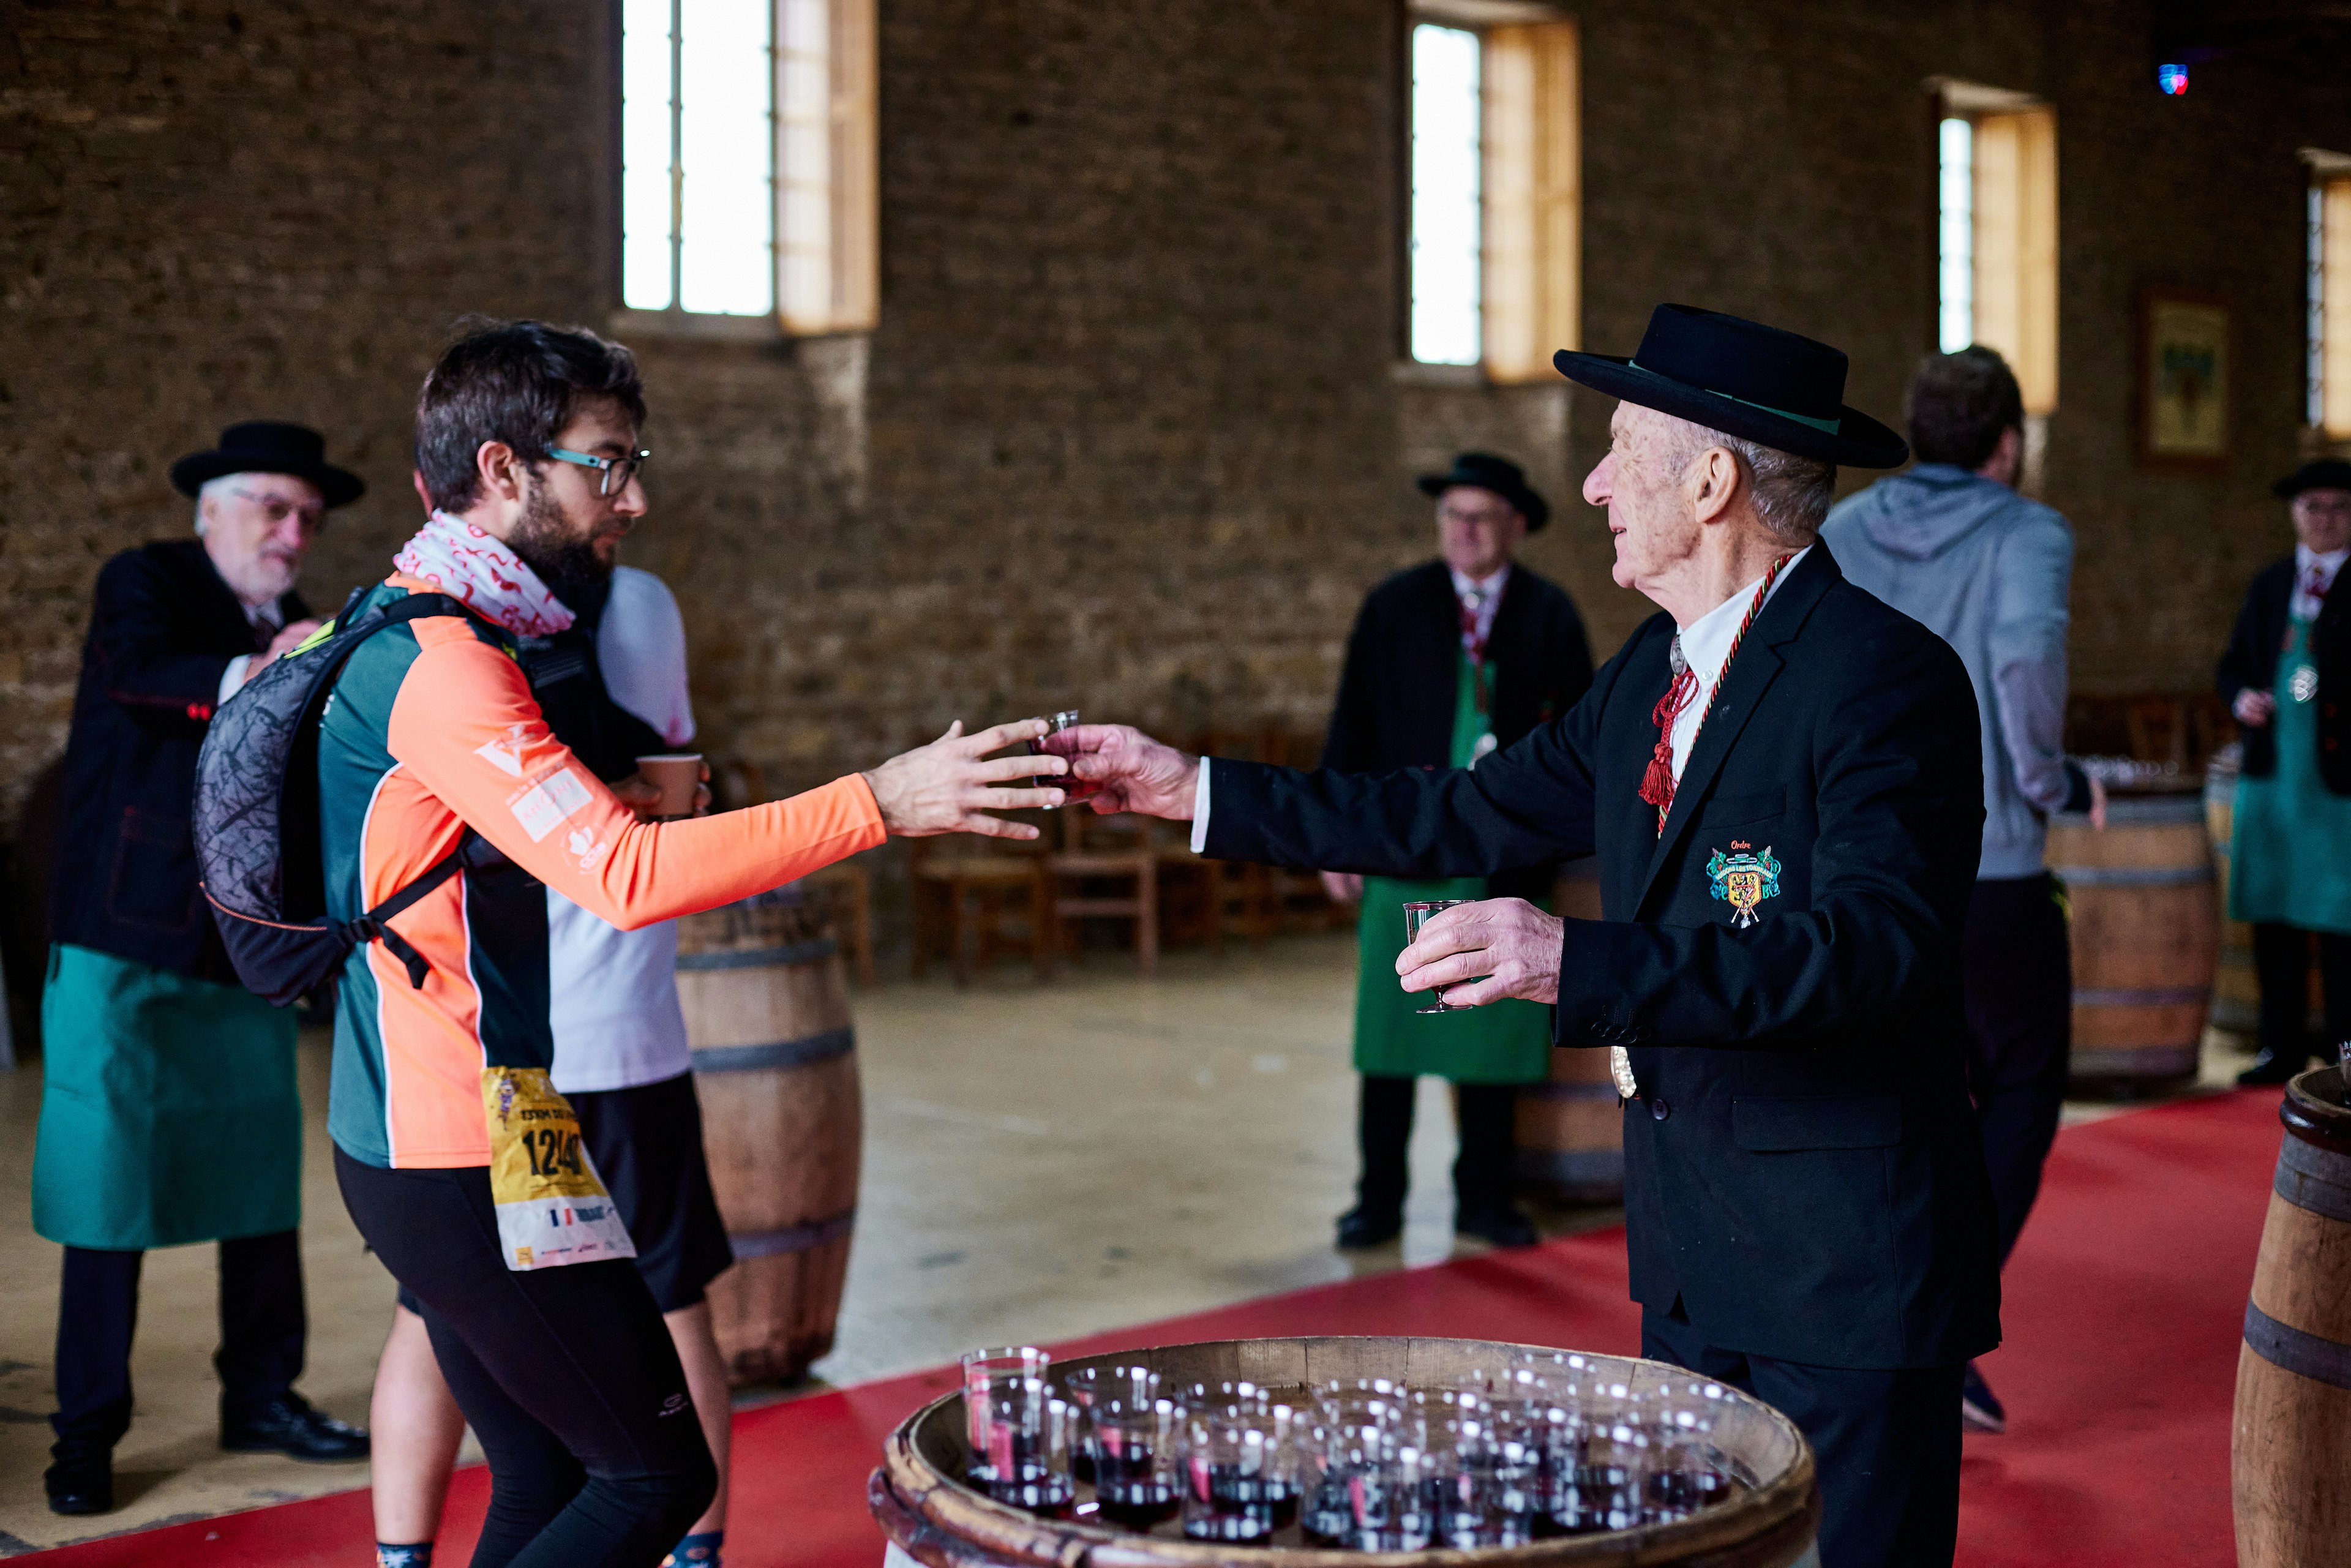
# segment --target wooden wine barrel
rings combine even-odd
[[[2074,988],[2072,1076],[2077,1085],[2137,1091],[2182,1080],[2195,1073],[2219,958],[2220,917],[2202,799],[2193,793],[2116,797],[2109,803],[2107,828],[2094,831],[2086,815],[2061,815],[2051,819],[2046,862],[2068,892]]]
[[[708,1290],[717,1337],[736,1383],[792,1380],[831,1347],[847,1265],[858,1192],[862,1107],[845,973],[835,942],[814,912],[789,889],[681,920],[677,981],[695,1070],[711,1179],[737,1262]]]
[[[1680,1521],[1610,1533],[1542,1541],[1524,1546],[1362,1554],[1303,1546],[1295,1523],[1276,1531],[1272,1544],[1224,1546],[1184,1541],[1172,1521],[1145,1534],[1114,1529],[1088,1520],[1049,1521],[997,1502],[960,1481],[967,1454],[960,1393],[933,1402],[903,1423],[885,1443],[883,1462],[869,1480],[869,1504],[893,1547],[926,1568],[1335,1568],[1364,1561],[1406,1568],[1479,1563],[1508,1568],[1521,1564],[1703,1565],[1711,1568],[1814,1568],[1820,1506],[1812,1451],[1792,1422],[1762,1402],[1740,1395],[1714,1436],[1746,1485],[1730,1499]],[[1231,1340],[1130,1352],[1053,1364],[1056,1374],[1092,1364],[1147,1364],[1171,1384],[1252,1380],[1280,1398],[1301,1399],[1304,1385],[1376,1376],[1430,1385],[1506,1364],[1511,1353],[1534,1348],[1467,1340],[1391,1337]],[[1685,1372],[1655,1362],[1593,1356],[1628,1385],[1652,1385]]]
[[[2209,1021],[2211,1027],[2250,1042],[2258,1030],[2259,988],[2253,962],[2250,924],[2226,918],[2230,882],[2234,795],[2241,764],[2241,749],[2233,745],[2216,754],[2207,765],[2204,801],[2207,828],[2215,870],[2216,901],[2220,911],[2222,936]]]
[[[1624,1180],[1623,1112],[1609,1070],[1609,1052],[1599,1049],[1553,1049],[1545,1082],[1519,1088],[1515,1113],[1517,1178],[1570,1204],[1611,1204],[1622,1202]],[[1596,872],[1587,860],[1571,867],[1555,886],[1553,911],[1567,917],[1597,920],[1602,913]]]
[[[2346,1108],[2339,1067],[2308,1071],[2290,1082],[2280,1111],[2285,1129],[2246,1313],[2235,1396],[2231,1459],[2234,1522],[2240,1568],[2299,1568],[2351,1562],[2351,1108]]]

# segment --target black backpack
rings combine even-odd
[[[426,616],[471,614],[459,601],[436,593],[413,593],[344,624],[367,590],[355,591],[338,618],[247,680],[214,715],[198,758],[193,822],[202,884],[239,978],[247,988],[277,1006],[287,1006],[332,979],[357,945],[378,939],[404,965],[413,988],[423,988],[428,970],[425,958],[385,924],[480,856],[501,857],[469,830],[454,851],[381,904],[349,922],[326,915],[317,765],[319,724],[335,681],[360,643],[381,630]]]

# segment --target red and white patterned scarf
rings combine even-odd
[[[570,627],[576,617],[507,545],[479,528],[437,509],[395,557],[393,564],[401,572],[425,581],[520,636],[548,636]]]

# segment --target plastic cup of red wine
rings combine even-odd
[[[1133,1530],[1145,1530],[1176,1516],[1180,1510],[1174,1441],[1179,1414],[1172,1401],[1147,1396],[1138,1399],[1120,1396],[1097,1398],[1087,1410],[1099,1516],[1105,1522]]]
[[[1025,744],[1028,755],[1057,755],[1067,758],[1072,755],[1070,741],[1054,744],[1056,738],[1080,724],[1080,710],[1062,710],[1045,718],[1048,728],[1045,736]],[[1071,774],[1034,776],[1030,782],[1038,789],[1057,788],[1064,791],[1064,805],[1073,805],[1100,793],[1101,783],[1082,780]]]
[[[1270,1543],[1286,1492],[1278,1475],[1280,1443],[1271,1406],[1253,1403],[1186,1411],[1179,1430],[1177,1455],[1181,1485],[1182,1531],[1187,1539],[1228,1544]],[[1294,1487],[1286,1494],[1294,1505]]]

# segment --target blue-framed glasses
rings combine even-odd
[[[605,457],[563,449],[549,447],[546,455],[553,459],[601,471],[599,495],[608,497],[624,490],[652,455],[648,449],[640,449],[622,458]]]

